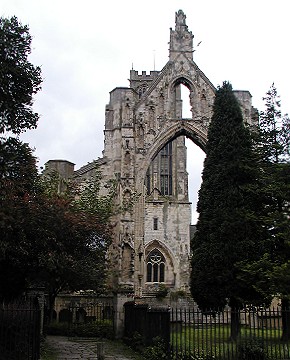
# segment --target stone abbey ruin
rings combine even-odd
[[[161,283],[173,291],[180,290],[188,291],[190,268],[190,237],[191,205],[188,195],[188,173],[186,167],[186,154],[185,137],[190,139],[203,150],[207,140],[207,130],[212,114],[212,108],[216,88],[210,81],[193,60],[193,35],[186,24],[186,17],[181,9],[175,14],[175,28],[170,30],[169,59],[161,71],[152,71],[148,74],[144,71],[140,74],[134,70],[130,71],[129,87],[117,87],[110,92],[110,101],[106,106],[103,157],[86,165],[75,171],[73,164],[67,161],[51,160],[46,164],[47,168],[57,169],[63,176],[82,181],[92,176],[97,166],[105,182],[113,178],[118,181],[118,192],[117,201],[121,205],[135,194],[140,194],[134,204],[132,209],[114,216],[114,236],[109,255],[111,271],[111,287],[120,293],[133,293],[137,296],[151,296]],[[254,111],[251,101],[251,94],[247,91],[234,91],[240,103],[245,122],[252,123]],[[191,111],[191,118],[184,118],[182,113],[183,105],[181,94],[181,86],[188,88]]]

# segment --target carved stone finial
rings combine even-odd
[[[176,24],[175,29],[177,31],[179,31],[183,28],[181,27],[186,27],[187,29],[186,22],[186,16],[182,10],[180,10],[176,13],[175,22],[175,26]]]
[[[188,58],[192,60],[193,46],[192,40],[193,38],[192,32],[188,30],[188,26],[186,24],[186,16],[182,10],[175,13],[175,30],[170,29],[170,41],[169,56],[170,60],[173,60],[181,53],[185,54]]]

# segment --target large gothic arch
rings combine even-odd
[[[167,124],[161,131],[156,134],[152,145],[140,160],[136,166],[136,181],[135,179],[136,192],[141,195],[135,205],[134,212],[134,224],[135,244],[138,249],[144,247],[144,260],[146,263],[146,250],[151,241],[151,239],[148,244],[144,239],[147,228],[146,221],[144,221],[144,211],[146,211],[146,188],[144,185],[147,169],[160,152],[165,145],[180,137],[187,137],[204,150],[206,142],[206,129],[199,123],[195,122],[190,119],[177,119]],[[191,215],[189,201],[187,197],[186,201],[189,208],[187,210],[188,215],[187,220],[187,227],[188,231],[184,245],[184,252],[178,256],[173,253],[170,255],[173,260],[174,267],[167,269],[167,286],[175,288],[187,289],[188,284],[189,268],[190,230],[190,219]],[[134,284],[138,284],[138,286],[135,285],[135,291],[141,288],[145,294],[152,290],[152,285],[146,282],[146,266],[141,267],[135,273]],[[161,252],[166,244],[162,241],[158,241]],[[158,199],[152,200],[158,202],[163,202],[158,195]],[[183,270],[180,269],[182,263]],[[185,205],[179,205],[180,208]],[[183,278],[181,275],[183,272]],[[140,295],[140,289],[138,294]]]
[[[180,9],[175,15],[175,29],[170,29],[169,59],[161,71],[151,71],[148,75],[144,70],[140,75],[135,69],[130,71],[130,87],[117,87],[110,92],[110,101],[106,106],[103,157],[82,167],[72,175],[80,181],[93,175],[96,165],[102,172],[104,181],[114,178],[118,181],[118,193],[115,201],[120,204],[137,195],[133,208],[115,216],[113,220],[114,228],[114,237],[109,253],[111,273],[110,286],[119,292],[133,292],[138,295],[145,296],[150,286],[146,280],[146,260],[149,250],[153,247],[173,266],[165,278],[165,285],[172,289],[188,289],[189,278],[190,232],[191,211],[188,196],[188,176],[186,168],[186,149],[184,141],[185,137],[190,138],[196,145],[205,150],[208,126],[210,122],[216,89],[193,60],[193,36],[186,23],[186,15]],[[246,122],[251,123],[253,111],[250,92],[246,91],[235,91]],[[180,88],[183,84],[188,88],[191,111],[191,118],[184,118],[182,112],[182,101]],[[66,169],[72,170],[72,164],[68,162]],[[57,160],[49,165],[57,166]]]
[[[190,139],[198,146],[205,151],[205,147],[207,139],[206,137],[207,135],[206,128],[202,127],[190,120],[175,120],[177,121],[172,121],[169,125],[162,129],[156,136],[152,145],[148,151],[141,164],[138,164],[139,169],[138,172],[138,179],[144,179],[145,177],[146,170],[152,161],[166,144],[180,136],[185,136]]]

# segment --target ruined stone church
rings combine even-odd
[[[92,176],[97,166],[102,173],[103,180],[116,179],[118,183],[118,193],[117,200],[120,205],[137,194],[133,208],[116,215],[114,219],[114,236],[109,255],[110,263],[110,284],[117,291],[131,292],[139,296],[151,295],[161,283],[171,290],[188,290],[190,271],[190,236],[191,206],[188,195],[188,173],[186,167],[186,154],[185,137],[189,138],[198,146],[204,150],[207,139],[207,130],[212,114],[212,109],[216,88],[210,81],[193,60],[194,49],[193,42],[194,37],[186,24],[186,17],[181,9],[175,15],[175,28],[170,30],[169,59],[161,71],[139,72],[134,70],[130,71],[129,87],[117,87],[110,92],[110,100],[105,109],[105,121],[103,157],[74,171],[73,164],[67,161],[51,160],[47,163],[47,167],[55,168],[67,176],[73,177],[81,181]],[[253,110],[251,102],[251,94],[247,91],[235,91],[246,122],[251,124],[253,116]],[[182,85],[188,89],[191,117],[185,119],[182,112],[183,106],[181,92]]]

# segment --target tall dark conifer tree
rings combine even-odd
[[[252,148],[252,141],[249,131],[244,124],[242,113],[238,101],[233,93],[231,84],[224,82],[222,87],[218,88],[215,99],[211,123],[209,127],[205,161],[197,209],[199,213],[197,228],[192,244],[192,254],[191,293],[201,309],[209,308],[214,309],[224,307],[227,303],[233,308],[237,308],[247,301],[258,298],[253,286],[239,279],[239,269],[237,265],[241,260],[257,258],[260,250],[259,242],[262,237],[260,224],[256,216],[260,212],[257,189],[258,169],[255,156]],[[232,329],[232,336],[235,337],[238,331],[238,318]]]

